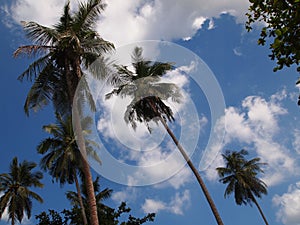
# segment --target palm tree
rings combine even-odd
[[[212,210],[218,225],[223,225],[223,223],[216,207],[198,171],[173,133],[167,125],[167,120],[170,122],[174,121],[173,113],[170,107],[169,107],[162,101],[171,98],[174,102],[179,102],[181,97],[180,90],[175,84],[167,83],[158,83],[163,75],[173,68],[172,63],[152,62],[144,59],[142,55],[142,48],[136,47],[133,52],[132,56],[134,72],[129,70],[126,66],[115,66],[119,74],[119,83],[118,87],[105,96],[108,98],[115,94],[122,97],[129,96],[133,97],[133,99],[127,107],[124,118],[126,122],[131,124],[134,129],[136,128],[136,121],[144,122],[148,128],[150,133],[152,129],[148,126],[150,121],[161,122],[183,156],[196,178]]]
[[[14,157],[10,165],[10,169],[9,173],[4,173],[0,174],[0,191],[5,193],[0,199],[0,220],[6,208],[8,211],[9,219],[11,220],[11,224],[14,225],[17,219],[21,223],[23,219],[25,213],[29,219],[31,217],[32,199],[34,199],[42,203],[43,199],[36,193],[29,189],[32,187],[37,187],[42,188],[43,184],[39,181],[43,178],[43,174],[40,171],[34,172],[31,171],[38,165],[33,162],[23,161],[22,163],[18,163],[17,157]]]
[[[45,154],[41,161],[41,166],[45,171],[49,171],[50,175],[58,182],[62,185],[66,183],[70,184],[75,183],[81,209],[82,216],[84,225],[88,224],[84,208],[81,197],[81,192],[79,183],[78,179],[78,175],[82,170],[82,164],[83,158],[77,145],[73,129],[71,116],[64,118],[58,113],[56,113],[56,124],[51,124],[43,126],[44,130],[53,136],[45,139],[37,146],[37,151],[41,154]],[[96,155],[95,158],[99,163],[100,160]],[[92,151],[91,146],[88,150]]]
[[[254,158],[250,160],[246,160],[245,157],[248,153],[245,149],[238,152],[236,151],[227,151],[222,155],[225,161],[226,167],[220,167],[216,169],[221,179],[219,180],[224,184],[228,184],[225,190],[224,197],[228,197],[230,194],[234,193],[235,199],[236,204],[240,205],[243,204],[247,205],[248,204],[254,203],[257,207],[266,225],[269,225],[255,197],[261,198],[263,194],[267,194],[267,187],[265,183],[261,180],[257,178],[258,173],[263,171],[260,167],[266,165],[266,163],[260,163],[260,158]]]
[[[112,191],[111,189],[105,188],[104,190],[100,191],[99,178],[98,176],[93,182],[95,193],[98,212],[98,216],[101,217],[101,215],[106,214],[115,210],[111,208],[102,203],[103,200],[110,198]],[[80,199],[77,193],[76,193],[72,191],[68,191],[66,194],[68,200],[70,200],[71,204],[75,207],[81,206],[80,205]],[[86,210],[87,214],[91,213],[90,212],[88,205],[87,196],[87,191],[85,186],[83,182],[81,185],[82,194],[81,198]]]
[[[101,38],[94,28],[98,17],[105,8],[105,4],[100,0],[89,0],[84,3],[80,3],[78,10],[71,14],[69,0],[65,6],[63,14],[57,24],[52,27],[46,27],[34,22],[23,22],[24,29],[28,37],[34,44],[20,47],[15,51],[14,56],[16,57],[23,54],[33,57],[40,56],[18,77],[21,82],[25,78],[34,82],[27,96],[24,107],[25,112],[28,116],[30,110],[37,111],[52,102],[56,111],[63,113],[70,113],[73,105],[73,100],[77,86],[80,80],[85,78],[83,71],[87,68],[100,56],[104,53],[114,48],[113,44]],[[83,171],[85,176],[89,199],[89,204],[91,208],[91,217],[92,225],[98,225],[97,212],[92,179],[89,165],[87,161],[83,159]],[[78,142],[82,141],[82,137],[80,124],[78,120],[79,116],[75,116],[75,121],[80,132],[78,132]],[[86,150],[83,144],[79,143],[81,152],[86,160]],[[90,93],[87,86],[85,94],[90,98]],[[89,102],[93,107],[93,101]]]

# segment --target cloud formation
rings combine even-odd
[[[218,18],[221,14],[226,13],[236,17],[237,22],[241,22],[245,21],[245,13],[249,5],[248,0],[231,0],[227,1],[213,0],[209,1],[199,0],[189,0],[185,1],[177,0],[150,0],[144,1],[140,0],[134,1],[112,0],[107,1],[107,7],[102,16],[97,28],[100,34],[106,39],[113,42],[117,46],[142,40],[172,40],[185,38],[187,40],[193,37],[197,31],[202,28],[205,21],[209,21],[208,30],[214,27],[213,19]],[[19,0],[15,0],[10,6],[6,6],[6,10],[17,23],[21,21],[35,21],[44,25],[52,25],[56,23],[61,13],[65,2],[58,0],[45,0],[41,1]],[[72,9],[76,8],[76,1],[72,1]]]
[[[262,162],[266,162],[268,166],[264,168],[265,172],[262,179],[270,186],[278,184],[282,182],[292,175],[299,174],[299,166],[292,154],[287,148],[283,142],[282,144],[278,138],[280,130],[279,122],[282,115],[286,115],[289,112],[281,104],[287,97],[286,91],[284,90],[273,95],[269,99],[265,99],[259,96],[247,96],[242,102],[242,107],[228,107],[225,114],[226,130],[224,146],[220,146],[222,149],[233,143],[240,145],[240,148],[247,146],[249,150],[254,149],[258,157],[260,157]],[[217,176],[214,167],[223,166],[222,158],[218,157],[211,169],[206,172],[209,179],[215,179]],[[298,139],[296,138],[294,142],[294,145],[298,144]],[[241,149],[232,149],[236,151]],[[219,124],[223,127],[222,123]]]
[[[279,209],[277,213],[277,219],[281,221],[283,224],[288,225],[299,225],[300,223],[300,182],[295,183],[297,184],[291,185],[290,185],[287,192],[280,196],[281,195],[275,195],[273,198],[273,203],[274,205],[279,207]]]
[[[162,211],[166,211],[177,215],[182,215],[184,214],[184,210],[188,209],[189,206],[191,202],[189,190],[186,190],[182,193],[176,193],[169,203],[164,202],[160,200],[150,199],[152,198],[147,198],[142,206],[143,211],[146,213],[152,213],[150,212],[157,213]]]

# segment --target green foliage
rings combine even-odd
[[[257,178],[257,174],[264,171],[260,168],[267,164],[263,163],[260,163],[260,158],[254,158],[248,161],[244,157],[249,153],[245,150],[238,151],[226,151],[226,153],[221,155],[225,161],[226,167],[220,167],[216,169],[221,179],[219,180],[224,184],[228,184],[223,197],[227,197],[234,192],[236,203],[239,205],[254,202],[254,196],[261,198],[263,194],[267,194],[267,190],[266,185],[264,182]]]
[[[249,32],[252,28],[254,22],[261,22],[264,26],[261,31],[258,41],[258,45],[264,45],[268,37],[271,41],[270,48],[272,53],[269,55],[272,60],[276,60],[277,65],[274,69],[274,71],[280,70],[284,67],[289,67],[294,64],[299,65],[300,61],[300,0],[250,0],[249,12],[247,13],[248,19],[246,23],[246,28]],[[298,66],[296,71],[300,72],[300,67]]]
[[[147,222],[154,222],[155,213],[150,213],[145,216],[141,218],[137,218],[128,213],[132,210],[126,205],[123,201],[117,209],[108,208],[97,216],[99,216],[99,222],[104,225],[139,225],[143,224]],[[64,210],[60,213],[54,210],[48,210],[48,213],[44,212],[40,213],[40,214],[35,216],[38,222],[37,225],[82,225],[81,213],[78,207],[74,206],[71,210]],[[127,213],[127,221],[121,221],[120,218],[124,218]]]
[[[23,22],[23,26],[27,36],[33,43],[32,45],[22,46],[17,49],[14,54],[15,57],[24,54],[33,58],[39,57],[17,78],[22,81],[27,78],[28,80],[34,82],[27,96],[24,107],[26,114],[31,110],[37,111],[52,102],[56,110],[62,112],[70,112],[70,110],[77,85],[84,74],[82,68],[86,69],[100,56],[104,53],[114,48],[113,44],[105,40],[96,32],[95,27],[97,19],[104,9],[106,5],[100,0],[89,0],[84,3],[80,3],[77,11],[71,12],[69,0],[65,6],[63,13],[58,23],[51,27],[46,27],[34,22]],[[90,93],[88,90],[84,93],[88,98]]]
[[[33,162],[29,162],[25,160],[19,164],[17,157],[14,157],[10,165],[9,173],[4,173],[0,174],[0,192],[4,192],[0,199],[0,220],[5,209],[8,208],[9,219],[13,225],[17,220],[21,223],[23,219],[25,213],[29,219],[31,217],[32,199],[36,200],[41,203],[43,202],[43,198],[29,188],[33,187],[37,187],[42,188],[43,184],[39,181],[43,178],[43,174],[39,171],[33,172],[32,170],[38,165]]]
[[[147,60],[143,58],[143,51],[141,47],[136,47],[133,52],[132,57],[132,65],[134,69],[133,71],[129,70],[127,66],[119,65],[115,65],[119,77],[118,81],[115,82],[117,87],[111,92],[106,95],[106,98],[110,98],[113,94],[122,97],[129,96],[133,98],[131,102],[127,107],[124,117],[125,122],[131,124],[134,129],[136,128],[136,121],[147,124],[146,125],[150,133],[152,129],[148,126],[150,121],[158,122],[160,117],[166,119],[164,120],[174,121],[173,113],[170,107],[167,106],[163,101],[170,99],[176,102],[180,102],[181,96],[182,98],[179,88],[174,84],[161,82],[161,77],[173,68],[173,64],[169,62],[164,63],[162,62],[155,62]]]
[[[48,214],[45,212],[40,213],[40,214],[35,216],[35,218],[39,221],[38,225],[68,225],[68,217],[64,217],[64,219],[58,212],[54,210],[48,210]],[[64,215],[64,210],[63,213]]]

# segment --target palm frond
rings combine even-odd
[[[49,61],[50,54],[48,54],[38,59],[31,64],[29,66],[18,78],[18,80],[23,81],[23,80],[25,77],[30,81],[32,82],[41,72],[42,71],[43,71],[45,67],[49,66],[50,60]]]
[[[35,45],[25,45],[27,46],[22,46],[18,47],[16,51],[13,54],[14,57],[19,57],[21,55],[26,55],[30,57],[35,57],[40,54],[44,54],[50,52],[48,51],[55,49],[51,46],[47,46]]]
[[[80,3],[79,6],[79,10],[75,13],[74,17],[73,28],[75,32],[78,31],[93,27],[95,24],[99,16],[104,9],[106,5],[101,1],[103,0],[89,0],[85,3]]]
[[[22,24],[28,38],[38,45],[44,46],[47,45],[51,45],[57,41],[60,38],[58,33],[57,33],[55,29],[43,26],[35,22],[28,22],[22,21]]]

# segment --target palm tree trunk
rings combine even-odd
[[[83,219],[83,223],[85,223],[82,225],[88,225],[87,219],[84,206],[83,203],[81,192],[80,187],[76,173],[74,173],[75,175],[75,183],[78,197],[80,206]]]
[[[75,93],[78,83],[77,83],[75,88],[72,86],[75,84],[72,84],[71,79],[71,73],[69,69],[69,63],[66,58],[65,62],[66,78],[68,89],[69,95],[69,99],[72,110],[72,114],[74,118],[75,126],[72,128],[77,130],[78,131],[74,133],[77,135],[77,141],[78,145],[83,157],[83,168],[82,168],[85,179],[85,183],[87,192],[87,197],[90,213],[90,221],[91,225],[99,225],[98,217],[97,212],[97,208],[95,194],[94,190],[93,181],[89,165],[87,161],[87,156],[84,138],[82,133],[82,129],[80,121],[80,118],[77,106],[73,104]],[[76,75],[79,81],[81,77],[81,72],[75,71],[79,74],[75,74],[75,77]]]
[[[84,138],[82,133],[82,129],[80,121],[79,113],[77,107],[74,107],[73,112],[73,114],[75,122],[75,126],[77,138],[77,142],[83,157],[82,156],[83,164],[83,170],[85,181],[86,188],[87,192],[87,196],[88,204],[90,208],[90,219],[91,225],[99,225],[97,212],[97,208],[95,195],[92,177],[89,164],[88,165],[87,159],[87,155],[85,143]]]
[[[256,200],[256,199],[251,192],[251,196],[252,200],[257,207],[266,225],[269,225],[263,212],[261,208]]]
[[[179,150],[183,156],[187,163],[190,168],[194,174],[205,196],[208,202],[216,220],[218,225],[224,225],[216,207],[211,196],[210,195],[208,190],[200,175],[198,171],[195,167],[191,161],[183,148],[180,144],[179,142],[172,131],[171,131],[166,122],[162,117],[159,117],[161,122]]]

